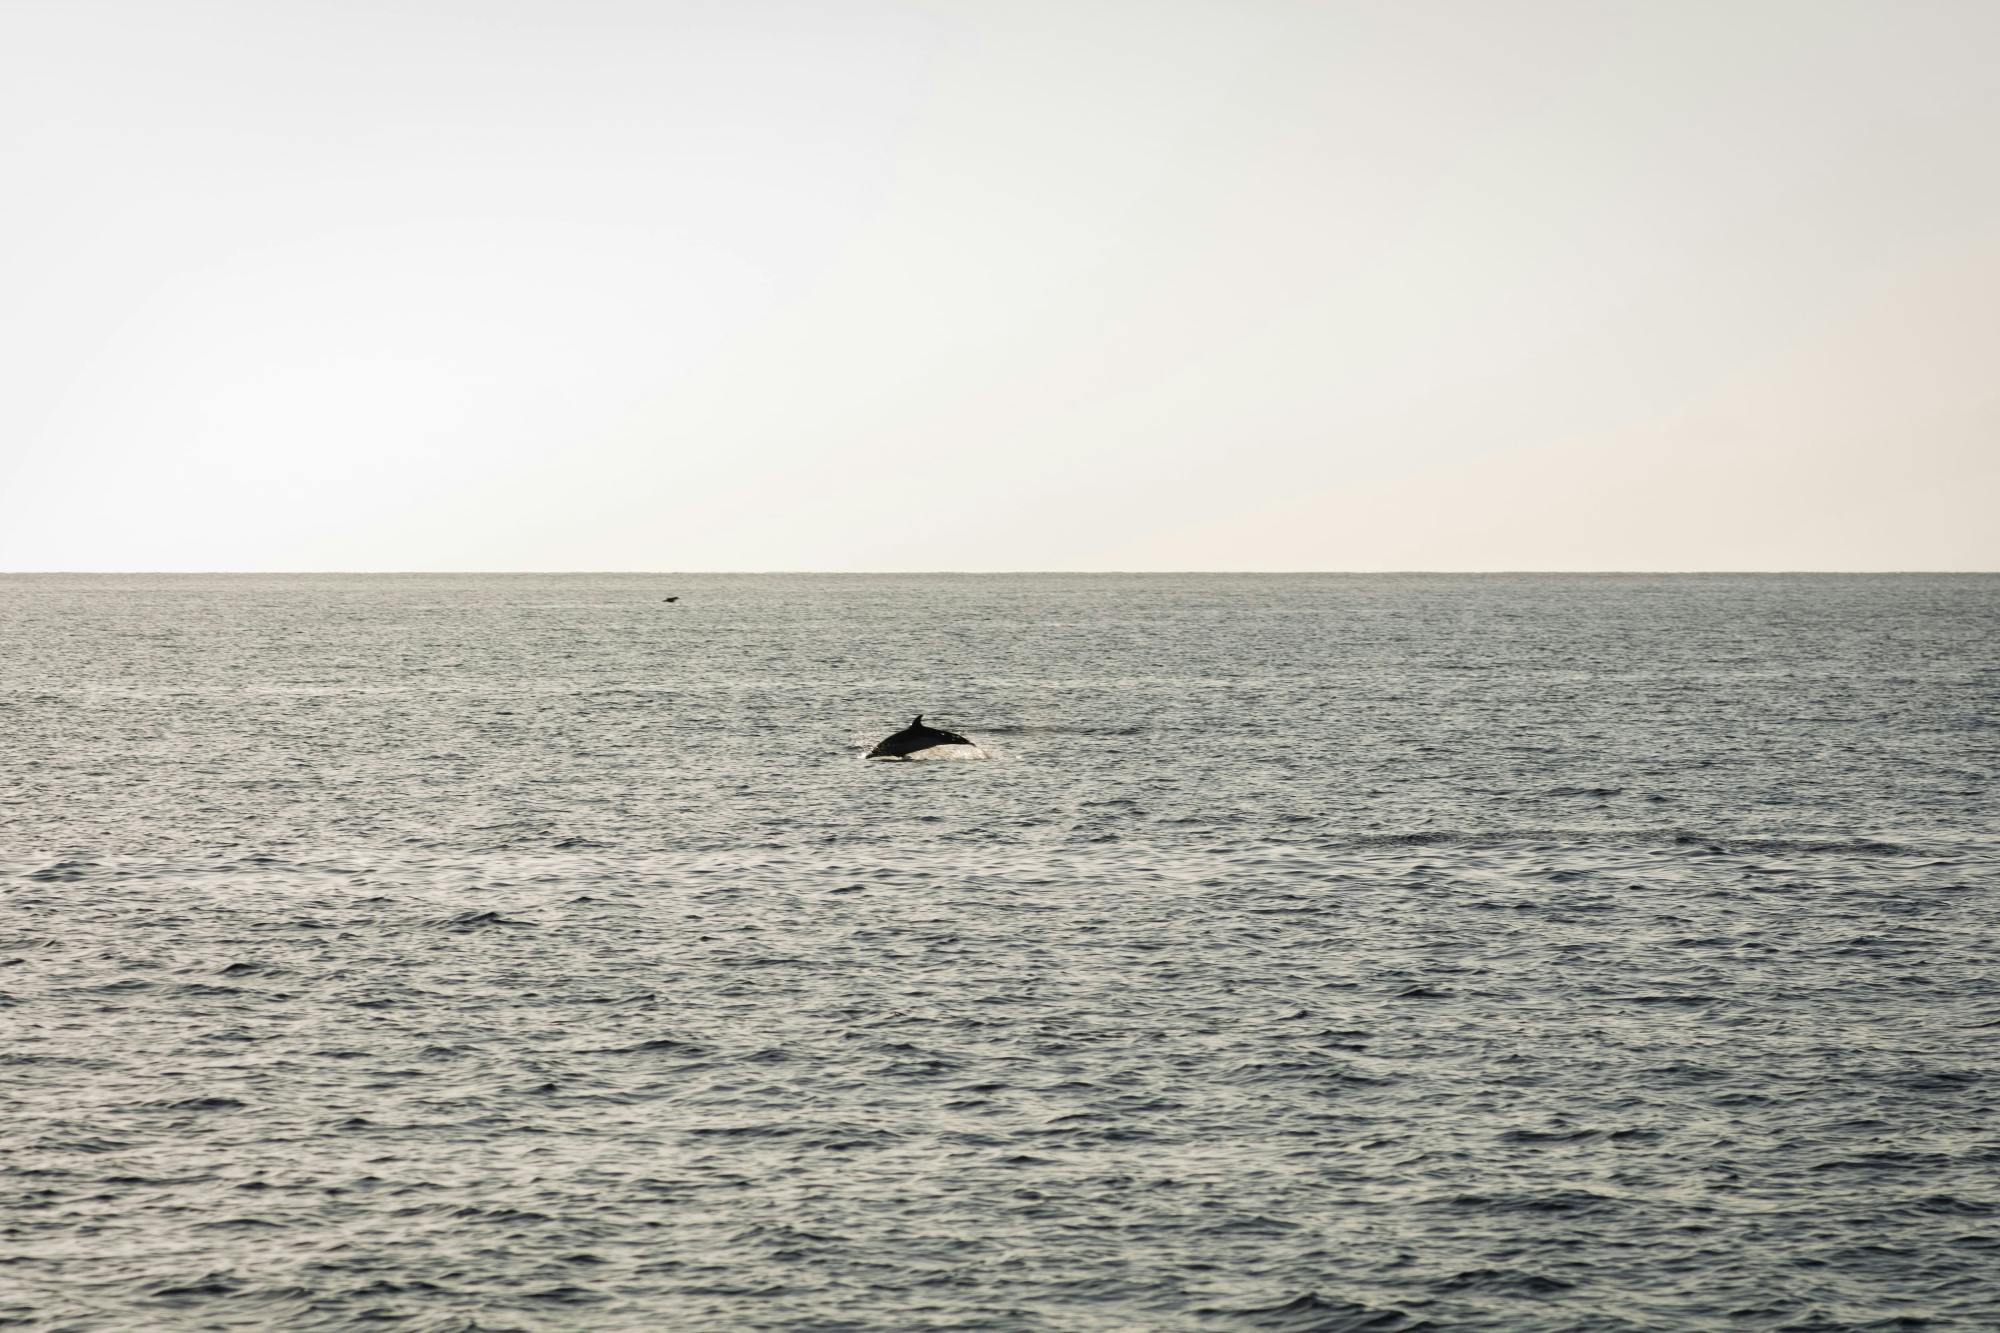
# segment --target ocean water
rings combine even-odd
[[[0,1324],[34,1329],[1339,1330],[2000,1328],[2000,577],[652,576],[11,576],[0,578]],[[979,740],[982,753],[887,764],[860,756],[915,713]]]

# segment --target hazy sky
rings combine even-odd
[[[0,0],[0,569],[2000,569],[2000,4],[1992,0],[1369,0],[807,2]]]

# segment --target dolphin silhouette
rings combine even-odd
[[[964,745],[976,747],[975,743],[958,734],[924,725],[920,713],[908,727],[882,740],[867,754],[868,758],[907,758],[911,753],[943,745]]]

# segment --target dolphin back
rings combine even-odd
[[[962,745],[973,746],[974,742],[956,733],[920,724],[913,724],[881,741],[868,752],[868,758],[884,758],[903,757],[922,750],[944,745]]]

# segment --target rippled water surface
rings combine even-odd
[[[0,586],[0,1323],[36,1328],[1339,1330],[2000,1327],[2000,801],[2000,577],[1574,577],[10,576]],[[978,739],[986,757],[865,763],[865,748],[916,714]]]

